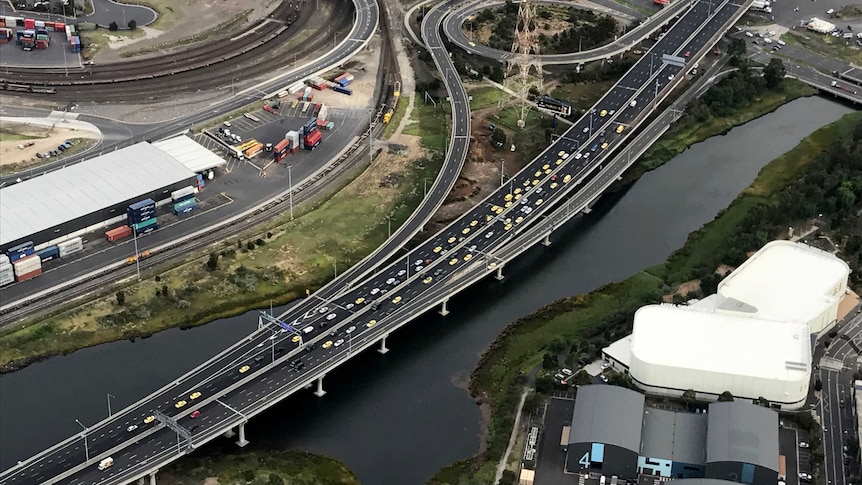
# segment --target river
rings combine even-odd
[[[560,298],[590,290],[660,262],[683,244],[688,234],[711,220],[745,188],[765,164],[794,147],[803,137],[853,110],[822,97],[799,99],[766,116],[694,146],[659,169],[648,173],[625,191],[603,199],[590,215],[575,221],[553,234],[551,247],[538,246],[507,267],[505,281],[488,280],[449,302],[450,314],[445,318],[431,312],[388,339],[389,354],[367,352],[325,378],[326,397],[317,399],[308,392],[299,393],[251,421],[246,433],[252,450],[297,447],[339,458],[355,471],[364,485],[423,484],[441,467],[474,454],[480,447],[480,412],[464,388],[480,354],[508,323]],[[0,468],[5,468],[81,430],[75,419],[89,425],[106,417],[109,403],[115,412],[169,381],[248,333],[256,326],[256,315],[252,312],[189,330],[169,330],[149,338],[107,344],[48,360],[0,377]],[[211,445],[198,453],[217,448]]]

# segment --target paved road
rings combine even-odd
[[[138,26],[143,26],[148,25],[155,21],[157,17],[157,13],[151,8],[144,6],[123,4],[112,0],[91,0],[94,10],[92,14],[81,19],[103,26],[107,26],[112,22],[116,22],[122,28],[127,28],[128,22],[134,19]]]
[[[612,43],[594,49],[573,53],[541,55],[541,62],[546,65],[567,64],[575,64],[604,59],[632,48],[675,16],[682,12],[690,5],[690,1],[679,1],[658,12],[635,29],[630,31]],[[455,44],[469,53],[503,62],[511,57],[511,53],[480,44],[474,43],[468,39],[463,30],[462,26],[468,17],[490,5],[502,4],[502,2],[484,2],[462,5],[447,17],[444,24],[444,31],[447,37]]]

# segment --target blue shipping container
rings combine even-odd
[[[13,253],[17,253],[24,252],[28,250],[33,249],[34,244],[31,240],[27,242],[23,243],[10,248],[6,252],[10,254]]]
[[[139,236],[147,234],[158,229],[160,225],[156,224],[153,224],[136,230],[137,235]]]
[[[202,175],[200,174],[197,175],[198,186],[199,188],[203,188],[205,185],[204,179]]]
[[[6,254],[9,258],[10,262],[14,262],[18,260],[35,254],[35,250],[31,247],[23,252],[10,252]]]
[[[59,258],[59,248],[56,246],[51,246],[36,252],[36,253],[40,258],[42,262],[45,262],[55,258]]]
[[[152,207],[147,207],[139,209],[133,209],[131,208],[127,209],[127,215],[139,215],[152,214],[156,212],[155,206],[150,206]]]
[[[149,215],[136,216],[132,216],[127,218],[127,223],[132,225],[141,223],[148,220],[156,218],[156,214],[147,214]]]
[[[348,89],[350,88],[342,87],[337,85],[332,87],[333,91],[348,95],[352,95],[352,90]]]
[[[141,201],[134,203],[129,206],[129,208],[133,210],[137,210],[145,208],[149,206],[155,206],[155,202],[151,199],[146,199]]]
[[[351,81],[347,79],[343,79],[338,81],[337,80],[337,84],[343,88],[343,87],[347,87],[349,85]]]
[[[179,216],[180,215],[188,213],[196,209],[197,205],[191,205],[181,208],[175,208],[174,211],[175,215]]]

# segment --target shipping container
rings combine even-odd
[[[308,136],[304,140],[304,148],[310,150],[316,147],[320,144],[322,137],[319,131],[315,131],[315,132]]]
[[[339,86],[335,86],[334,88],[333,86],[333,91],[344,94],[348,95],[352,95],[352,90],[348,88]]]
[[[155,201],[148,198],[132,204],[128,206],[130,209],[137,210],[149,207],[155,207]]]
[[[4,254],[0,254],[0,265],[9,264],[11,264],[11,262],[8,256]]]
[[[29,250],[33,250],[34,245],[33,241],[28,241],[7,249],[7,253],[10,257],[14,253],[23,253]]]
[[[279,142],[275,145],[273,151],[276,152],[280,152],[290,147],[290,140],[286,138]]]
[[[304,85],[301,81],[295,83],[291,85],[287,88],[287,92],[290,94],[294,94],[303,90]]]
[[[201,190],[204,188],[205,184],[203,176],[200,174],[198,174],[197,177],[198,189]]]
[[[23,282],[41,275],[42,271],[41,268],[39,268],[20,275],[16,273],[16,280],[19,282]]]
[[[136,224],[149,219],[156,217],[156,213],[154,209],[143,212],[131,212],[127,213],[127,224]]]
[[[318,118],[327,119],[328,117],[328,106],[324,104],[322,104],[318,112],[317,116]]]
[[[35,270],[41,269],[41,261],[38,256],[33,255],[19,260],[13,263],[14,270],[15,276],[27,274]]]
[[[63,32],[66,30],[66,26],[64,23],[60,22],[55,22],[54,25],[54,30],[58,32]]]
[[[195,194],[195,188],[192,186],[189,186],[182,188],[172,192],[171,197],[174,202],[185,197]]]
[[[24,25],[25,29],[35,29],[36,25],[34,19],[24,19]]]
[[[0,269],[0,286],[5,286],[15,281],[14,272],[12,271],[10,266],[8,273]]]
[[[50,246],[36,252],[36,254],[40,259],[43,263],[59,257],[59,250],[57,246]]]
[[[195,205],[198,203],[197,202],[194,198],[190,198],[179,202],[174,203],[173,205],[173,209],[186,207],[190,205]]]
[[[352,82],[346,79],[342,79],[337,82],[337,85],[343,88],[344,87],[346,87]]]
[[[59,251],[59,255],[61,258],[73,253],[83,250],[83,241],[81,237],[76,237],[58,244],[57,245]]]
[[[153,225],[157,224],[157,218],[152,218],[132,225],[133,228],[139,231],[144,228]]]
[[[178,208],[174,208],[174,214],[178,216],[192,212],[193,210],[197,208],[197,204],[195,204],[184,207]]]
[[[45,22],[41,20],[35,20],[34,24],[36,28],[45,28]]]
[[[172,201],[173,204],[175,205],[180,203],[184,203],[190,200],[194,201],[195,199],[195,195],[191,194]]]
[[[136,232],[138,236],[140,236],[145,235],[158,229],[160,225],[156,224],[152,224],[154,225],[147,226],[140,229],[136,229]]]
[[[106,239],[111,242],[130,236],[132,234],[132,230],[129,226],[125,225],[108,231],[105,234]]]
[[[334,122],[330,122],[332,121],[328,122],[325,129],[327,130],[331,130],[334,129]]]
[[[261,143],[257,143],[251,147],[247,149],[246,149],[244,153],[246,157],[250,158],[255,156],[261,152],[265,146]]]

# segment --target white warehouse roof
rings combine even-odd
[[[192,171],[198,173],[226,164],[226,160],[214,153],[187,136],[184,135],[158,141],[153,143],[154,146],[170,155]]]
[[[739,311],[763,318],[809,324],[811,333],[817,333],[834,320],[838,305],[845,292],[850,269],[847,263],[831,254],[803,244],[786,241],[773,241],[767,244],[723,280],[718,287],[718,294],[726,300],[718,309]]]
[[[644,306],[635,312],[631,353],[630,375],[642,385],[657,389],[683,391],[688,389],[716,395],[728,390],[735,396],[753,398],[762,396],[774,402],[793,403],[806,398],[811,362],[810,341],[806,325],[738,316],[711,310],[663,304]]]
[[[0,245],[20,239],[122,202],[139,195],[146,194],[172,184],[195,177],[195,173],[163,151],[146,142],[142,142],[8,187],[0,189]]]

